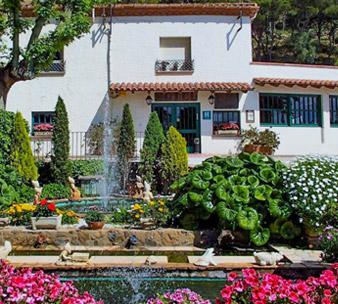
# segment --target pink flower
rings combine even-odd
[[[321,303],[324,304],[331,304],[331,301],[327,298],[325,298],[321,300]]]
[[[238,275],[236,273],[232,272],[230,272],[228,276],[228,281],[233,281],[238,278]]]

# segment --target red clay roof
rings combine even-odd
[[[305,88],[311,86],[309,87],[318,88],[325,87],[331,89],[337,88],[338,86],[338,81],[320,80],[295,79],[273,78],[254,78],[253,80],[255,84],[260,86],[269,85],[277,87],[282,85],[285,86],[289,87],[298,86]]]
[[[213,15],[234,16],[238,16],[241,11],[243,16],[254,17],[259,10],[259,6],[255,3],[171,3],[169,4],[117,4],[113,5],[113,16],[172,16],[195,15]],[[31,0],[25,0],[22,5],[22,15],[25,17],[30,17],[34,16],[34,7]],[[101,17],[104,9],[105,15],[109,15],[109,6],[95,6],[95,16]]]
[[[239,91],[246,92],[255,89],[247,83],[227,82],[212,82],[178,83],[174,82],[172,83],[112,83],[110,87],[112,91],[165,91],[227,91],[225,92]]]

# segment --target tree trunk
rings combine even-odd
[[[15,82],[19,81],[19,79],[16,79],[12,76],[11,75],[9,67],[4,69],[0,70],[0,109],[6,110],[7,100],[7,96],[9,92],[10,89]]]

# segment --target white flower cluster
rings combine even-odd
[[[292,162],[290,166],[283,176],[283,181],[286,193],[288,193],[290,202],[297,211],[300,216],[300,222],[303,222],[303,217],[307,218],[312,226],[319,227],[319,220],[329,203],[338,203],[338,157],[334,156],[312,155],[307,155],[298,158]]]

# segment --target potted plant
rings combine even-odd
[[[214,129],[216,135],[236,135],[236,136],[240,134],[240,129],[237,123],[220,123],[216,125]]]
[[[242,139],[240,145],[244,152],[251,153],[257,153],[265,155],[269,155],[273,154],[280,144],[279,136],[273,131],[269,129],[264,129],[266,130],[261,131],[257,128],[253,128],[252,125],[249,129],[242,132]]]
[[[88,212],[85,217],[85,220],[89,228],[93,230],[97,230],[102,228],[105,224],[105,216],[97,210],[92,210]]]
[[[40,201],[36,206],[31,218],[32,229],[34,230],[39,229],[58,229],[61,227],[62,219],[62,215],[59,215],[56,211],[55,204],[53,203],[48,203],[45,199]]]
[[[45,136],[51,136],[53,131],[53,125],[51,125],[47,123],[43,124],[40,124],[36,125],[33,127],[34,133],[34,135]]]

